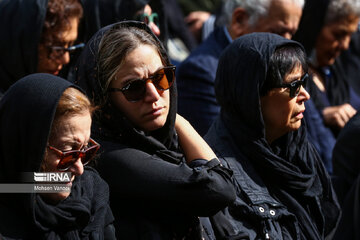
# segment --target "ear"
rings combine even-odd
[[[249,33],[249,23],[248,25],[249,16],[245,9],[238,7],[233,12],[231,22],[229,29],[229,32],[232,38],[235,39],[247,33]]]

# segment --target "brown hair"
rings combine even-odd
[[[56,132],[58,127],[61,123],[61,119],[63,116],[76,115],[81,115],[87,112],[89,112],[91,116],[93,112],[94,112],[95,108],[87,97],[82,92],[75,88],[71,87],[65,90],[63,94],[60,98],[59,101],[54,118],[53,122],[50,136],[54,136],[52,135],[57,133]]]
[[[160,57],[163,64],[168,66],[169,62],[162,52],[162,47],[158,41],[149,33],[145,30],[134,26],[119,25],[114,27],[104,34],[99,45],[98,56],[99,68],[98,70],[100,74],[100,82],[104,96],[107,96],[106,93],[109,86],[112,80],[114,80],[116,75],[120,69],[127,55],[141,45],[148,45],[153,47],[158,53]],[[101,100],[106,102],[106,98]],[[99,104],[105,104],[103,102]]]
[[[46,46],[51,46],[55,43],[59,41],[62,32],[70,29],[71,27],[69,19],[73,17],[80,19],[83,14],[83,10],[82,6],[78,0],[49,0],[48,3],[46,15],[43,27],[41,36],[40,43]]]

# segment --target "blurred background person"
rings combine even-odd
[[[2,193],[0,199],[0,215],[5,217],[0,218],[0,231],[3,236],[12,239],[114,239],[115,235],[113,223],[114,219],[109,204],[109,187],[93,168],[85,166],[93,159],[100,146],[90,138],[91,116],[94,109],[89,100],[79,88],[66,80],[53,75],[40,73],[27,76],[19,80],[9,89],[0,102],[0,183],[21,183],[21,174],[28,172],[71,172],[71,180],[63,185],[72,191],[66,191],[47,193]]]
[[[19,79],[29,74],[38,72],[59,75],[64,66],[70,62],[70,53],[84,45],[77,45],[78,28],[79,22],[83,12],[82,6],[78,0],[29,0],[25,1],[17,0],[4,0],[0,2],[0,29],[1,33],[0,40],[0,50],[2,53],[0,56],[0,97],[14,83]],[[60,74],[66,78],[67,70]]]
[[[315,145],[323,160],[330,175],[333,170],[331,159],[333,149],[338,132],[355,113],[360,106],[360,96],[356,93],[348,82],[344,70],[336,61],[340,54],[348,48],[352,34],[357,31],[360,12],[360,2],[356,0],[323,0],[321,1],[306,1],[303,16],[299,25],[299,29],[294,38],[303,44],[307,53],[310,69],[309,74],[310,76],[307,88],[311,96],[311,100],[306,103],[308,109],[305,113],[309,134],[310,141]],[[316,115],[321,116],[321,121],[313,120]]]

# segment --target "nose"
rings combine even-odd
[[[153,83],[149,80],[148,80],[146,84],[146,91],[144,99],[145,102],[155,102],[160,99],[160,95],[162,91],[157,90]]]
[[[68,64],[70,61],[70,56],[69,52],[66,51],[58,60],[58,63],[64,65]]]
[[[343,51],[348,49],[349,47],[349,43],[350,45],[351,37],[349,36],[344,37],[341,41],[340,44],[341,51],[342,49]]]
[[[300,91],[300,92],[297,99],[299,101],[304,101],[304,102],[310,99],[310,95],[302,85]]]
[[[153,22],[149,22],[148,27],[149,25],[149,27],[156,36],[160,36],[160,30],[158,26]]]
[[[67,170],[73,174],[73,175],[78,176],[82,175],[84,171],[84,167],[81,161],[81,158],[78,158],[76,162],[74,162],[72,166]]]

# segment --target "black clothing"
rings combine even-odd
[[[34,193],[18,194],[1,194],[0,201],[0,232],[5,237],[20,239],[102,239],[115,239],[114,228],[112,224],[113,218],[109,205],[109,190],[107,185],[93,168],[86,167],[84,173],[73,181],[70,195],[55,205],[46,204],[39,195]],[[26,172],[39,172],[41,163],[43,159],[56,109],[60,98],[65,90],[70,87],[77,87],[64,79],[48,74],[32,74],[17,81],[6,93],[0,103],[0,183],[20,183],[20,174]]]
[[[286,45],[302,46],[298,43],[270,33],[254,33],[242,36],[225,49],[219,61],[215,84],[216,97],[221,107],[221,113],[205,137],[208,142],[224,165],[230,167],[234,172],[233,183],[237,190],[237,198],[234,203],[211,218],[218,239],[273,239],[323,239],[331,236],[337,224],[340,210],[328,176],[320,158],[311,143],[307,141],[305,126],[276,139],[270,146],[265,138],[265,130],[260,101],[260,92],[265,81],[270,57],[278,47]]]
[[[38,46],[43,25],[45,18],[48,0],[2,0],[0,3],[0,58],[0,95],[4,93],[9,87],[19,79],[29,74],[36,72],[38,59]]]
[[[92,134],[95,139],[101,143],[104,151],[101,155],[98,164],[98,170],[110,186],[112,207],[116,221],[116,230],[118,238],[123,239],[184,239],[200,239],[199,219],[195,216],[210,216],[234,200],[234,190],[229,183],[231,174],[229,170],[220,166],[217,158],[211,161],[195,160],[191,163],[194,168],[186,164],[177,142],[177,137],[174,126],[176,115],[176,87],[174,83],[170,89],[170,108],[165,125],[161,128],[150,133],[146,133],[134,127],[132,123],[120,111],[104,100],[107,96],[103,92],[99,82],[103,74],[97,70],[98,60],[97,54],[98,46],[102,36],[108,31],[115,29],[119,31],[123,28],[128,26],[143,29],[152,35],[160,45],[160,51],[165,60],[164,65],[169,65],[169,60],[164,48],[146,25],[140,22],[128,21],[108,26],[100,30],[87,45],[79,60],[77,80],[97,104],[105,102],[100,111],[94,118]]]
[[[339,134],[333,153],[334,178],[334,187],[342,207],[343,212],[337,232],[334,239],[360,239],[360,236],[358,232],[358,228],[360,225],[359,216],[360,218],[360,193],[359,195],[360,187],[360,172],[359,153],[360,149],[359,147],[360,125],[360,113],[357,113],[346,125]]]

